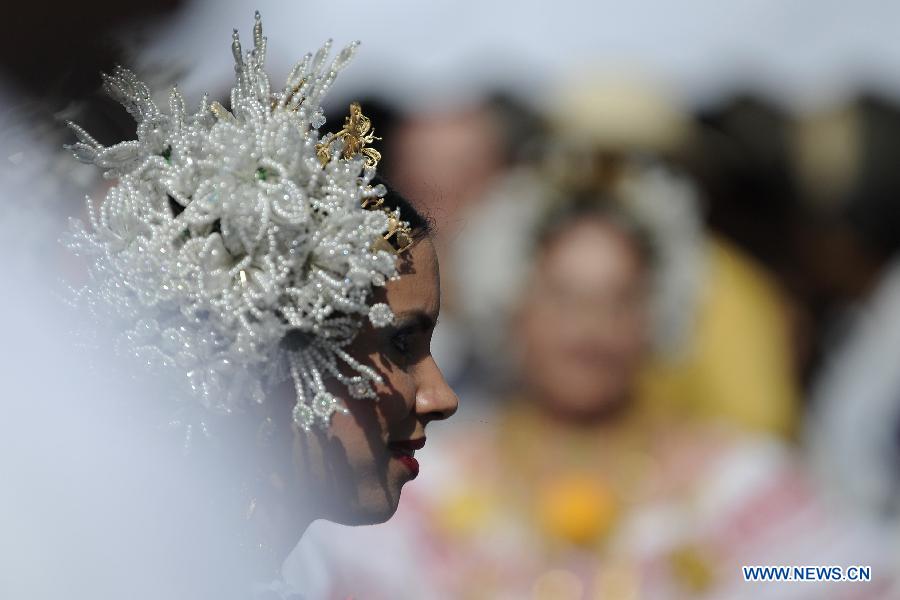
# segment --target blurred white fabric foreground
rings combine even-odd
[[[8,106],[0,102],[0,131],[4,140],[0,166],[0,251],[6,259],[0,302],[0,474],[0,599],[63,599],[67,600],[249,598],[250,592],[237,586],[249,567],[227,551],[226,537],[235,533],[221,527],[226,517],[207,501],[231,485],[227,465],[213,465],[200,476],[178,444],[160,442],[164,399],[113,374],[115,363],[93,364],[84,351],[67,341],[73,325],[62,304],[61,268],[66,253],[57,241],[63,229],[64,213],[77,214],[77,208],[59,209],[66,202],[71,208],[83,201],[76,186],[58,181],[50,169],[61,153],[55,142],[46,145],[32,139],[23,123],[10,123]]]

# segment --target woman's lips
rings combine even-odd
[[[420,468],[418,461],[414,457],[414,452],[424,446],[426,441],[425,437],[410,440],[394,441],[389,443],[388,447],[391,451],[392,455],[397,458],[410,472],[413,479],[418,475]]]

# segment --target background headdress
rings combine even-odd
[[[167,113],[154,104],[149,88],[123,67],[104,77],[106,90],[137,120],[137,139],[105,148],[77,125],[69,123],[79,141],[69,147],[78,159],[102,168],[105,177],[118,180],[98,208],[87,198],[90,228],[74,220],[68,243],[77,252],[91,256],[90,282],[77,293],[97,315],[129,323],[119,346],[152,367],[178,370],[205,407],[228,413],[249,401],[264,402],[266,385],[291,376],[296,393],[295,423],[308,431],[315,423],[327,424],[333,412],[345,409],[325,385],[326,378],[336,378],[354,398],[373,397],[379,374],[350,356],[348,348],[367,320],[377,327],[389,325],[394,317],[388,305],[370,303],[373,290],[397,275],[396,255],[412,237],[398,213],[381,208],[384,186],[371,184],[379,154],[365,145],[375,139],[369,122],[355,103],[342,131],[320,137],[318,130],[325,122],[320,102],[358,46],[349,44],[329,63],[331,41],[295,65],[281,91],[273,91],[265,71],[266,41],[257,12],[251,50],[243,53],[236,29],[232,41],[236,80],[228,109],[204,97],[196,111],[189,112],[177,87],[170,92]]]

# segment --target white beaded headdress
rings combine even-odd
[[[79,253],[91,256],[90,283],[77,293],[97,315],[112,315],[129,324],[119,346],[154,368],[172,368],[184,374],[189,388],[207,408],[229,413],[249,401],[264,402],[266,385],[291,376],[296,393],[295,422],[307,431],[315,424],[327,425],[333,412],[347,410],[325,387],[325,378],[335,377],[354,398],[372,397],[380,375],[348,354],[348,347],[368,319],[376,328],[391,324],[394,315],[386,304],[371,304],[372,291],[397,275],[396,253],[410,244],[409,230],[398,213],[381,208],[385,186],[371,184],[380,154],[364,145],[374,140],[370,123],[355,103],[342,131],[320,136],[318,130],[325,121],[320,103],[339,72],[353,56],[357,43],[347,46],[329,63],[330,41],[296,65],[282,90],[273,92],[265,71],[266,41],[257,12],[252,50],[243,54],[236,29],[233,38],[236,83],[231,92],[231,111],[204,97],[197,111],[190,114],[177,87],[170,92],[168,114],[156,107],[148,87],[123,67],[104,77],[106,89],[137,120],[137,140],[104,147],[77,125],[69,123],[79,141],[69,147],[79,160],[103,168],[104,177],[117,180],[98,209],[88,197],[90,228],[74,220],[69,245]]]

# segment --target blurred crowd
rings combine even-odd
[[[900,147],[900,106],[862,93],[850,103],[813,113],[787,114],[758,95],[738,95],[694,114],[681,110],[651,85],[584,74],[547,112],[537,112],[501,92],[465,108],[407,115],[370,99],[385,158],[385,177],[432,215],[440,244],[444,308],[432,349],[463,399],[459,419],[433,435],[423,455],[429,471],[405,494],[396,520],[363,533],[323,524],[305,544],[329,548],[330,576],[320,584],[335,597],[564,598],[798,597],[887,598],[898,593],[900,461],[900,265],[895,254],[900,236],[900,183],[892,163]],[[739,574],[741,564],[877,564],[878,582],[854,589],[814,588],[747,588]],[[421,596],[408,595],[409,578],[370,558],[373,547],[403,549],[421,578]]]
[[[900,102],[861,89],[845,103],[792,113],[752,89],[688,111],[653,83],[583,71],[539,109],[511,90],[500,88],[457,104],[410,110],[375,89],[356,96],[375,127],[383,177],[432,218],[441,260],[443,309],[432,351],[462,400],[459,417],[428,437],[421,478],[405,490],[397,517],[384,525],[354,529],[316,523],[288,562],[287,575],[314,598],[900,598],[900,349],[900,107]],[[739,567],[758,564],[873,565],[873,582],[857,586],[744,584]],[[118,116],[95,111],[91,130],[118,131]],[[347,102],[334,104],[328,126],[339,128],[347,108]]]

